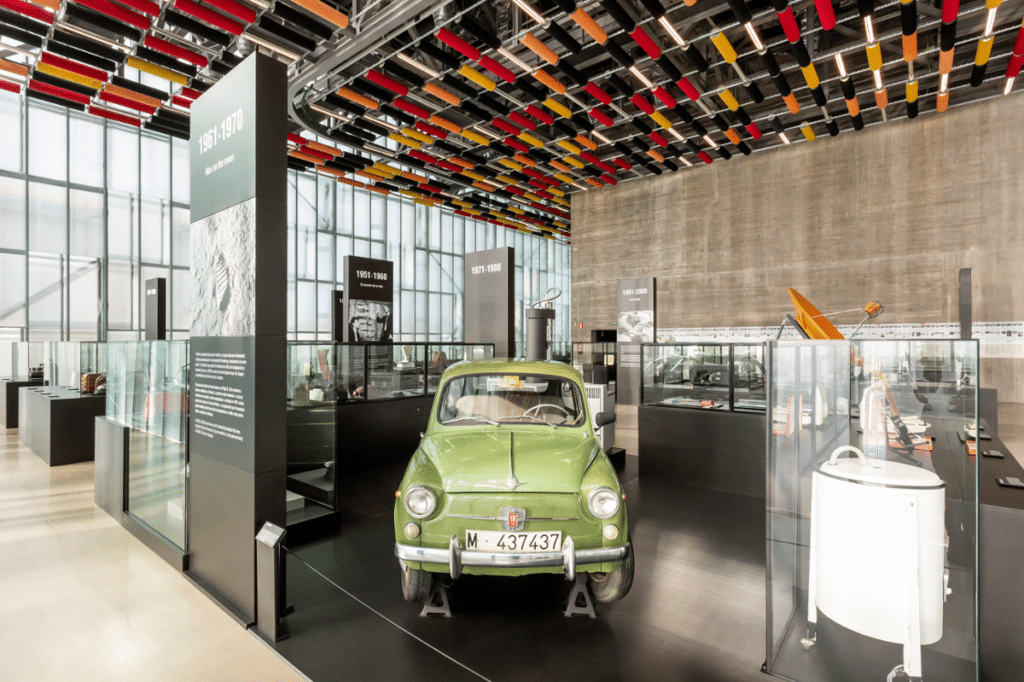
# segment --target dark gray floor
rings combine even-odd
[[[289,600],[296,608],[287,620],[292,636],[275,647],[315,682],[340,679],[487,680],[699,680],[703,682],[748,682],[765,679],[759,672],[764,659],[764,502],[755,498],[683,487],[662,481],[637,479],[635,457],[620,476],[625,486],[636,559],[636,575],[631,593],[619,603],[598,606],[599,619],[565,618],[561,611],[570,586],[560,575],[507,578],[464,576],[454,585],[455,618],[420,618],[419,608],[402,600],[397,561],[393,555],[392,492],[401,478],[402,468],[395,469],[393,481],[377,474],[381,496],[374,512],[350,519],[335,537],[294,549],[288,564]]]

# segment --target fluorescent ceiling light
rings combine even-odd
[[[643,76],[635,66],[630,66],[629,68],[630,72],[634,74],[639,80],[645,84],[647,88],[653,88],[652,84],[647,78]]]
[[[512,0],[520,9],[532,17],[537,23],[543,24],[545,19],[534,9],[521,0]]]
[[[399,52],[396,55],[398,59],[410,66],[434,78],[439,78],[440,74],[432,69],[412,59],[404,54]]]
[[[680,47],[687,47],[687,42],[676,30],[668,20],[667,15],[664,15],[659,18],[659,22],[665,29]]]
[[[747,32],[755,46],[756,50],[760,52],[764,50],[764,47],[751,22],[747,22],[744,26]]]
[[[838,69],[840,73],[841,79],[845,79],[847,77],[847,73],[843,59],[841,54],[837,53],[835,57]]]
[[[518,66],[526,73],[532,73],[532,69],[522,61],[503,48],[499,48],[497,51],[504,57]]]

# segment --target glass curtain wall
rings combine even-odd
[[[11,133],[0,147],[0,207],[4,223],[0,233],[0,341],[136,340],[144,325],[144,281],[162,276],[168,280],[169,339],[189,337],[189,200],[188,143],[0,91],[0,126]],[[314,175],[289,171],[288,333],[293,340],[327,340],[330,335],[332,290],[344,288],[343,256],[354,255],[392,260],[395,265],[395,341],[448,342],[463,340],[464,253],[506,246],[515,248],[518,339],[524,340],[525,309],[553,286],[564,292],[556,304],[555,342],[569,342],[570,248],[567,244],[460,217],[441,209],[421,206],[404,197],[378,195]],[[144,85],[166,88],[166,82],[128,69]]]

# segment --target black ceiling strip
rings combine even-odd
[[[851,121],[855,130],[859,131],[864,128],[863,118],[859,112],[856,116],[851,117]],[[907,103],[908,117],[911,118],[915,118],[917,114],[917,101]]]
[[[449,74],[445,74],[441,79],[441,83],[446,87],[459,93],[462,97],[466,98],[475,99],[478,93],[470,87]]]
[[[389,104],[381,104],[379,110],[379,111],[408,126],[414,126],[416,122],[416,117]]]
[[[410,166],[424,170],[427,168],[427,164],[419,160],[409,156],[403,153],[404,154],[399,154],[398,159],[400,161],[404,164]]]
[[[571,0],[553,0],[554,4],[558,6],[558,8],[567,14],[571,14],[577,9],[577,4]]]
[[[689,44],[684,50],[685,56],[695,69],[701,72],[705,72],[709,68],[709,64],[701,53],[693,44]]]
[[[744,0],[727,0],[728,4],[734,15],[740,24],[745,24],[752,21],[752,15]],[[640,0],[645,3],[650,2],[657,2],[657,0]]]
[[[646,134],[650,134],[652,130],[651,126],[646,123],[642,118],[636,117],[629,122],[635,127],[639,129],[642,133]]]
[[[390,73],[411,84],[416,87],[422,88],[426,82],[424,78],[414,73],[410,70],[398,64],[393,60],[384,61],[383,67],[385,71]]]
[[[0,22],[40,36],[46,36],[49,29],[49,26],[19,14],[2,9],[0,9]]]
[[[543,161],[549,161],[555,159],[555,155],[543,149],[535,149],[531,151],[531,155]]]
[[[700,121],[695,120],[689,123],[690,126],[699,136],[703,136],[708,134],[707,130]]]
[[[632,32],[636,26],[636,22],[620,4],[617,0],[600,0],[600,3],[619,26],[627,33]]]
[[[23,44],[41,48],[43,43],[43,38],[17,28],[5,25],[0,25],[0,35],[6,36]]]
[[[811,63],[811,59],[807,50],[806,46],[801,38],[794,43],[790,43],[790,48],[796,60],[801,68],[805,68]]]
[[[390,134],[392,130],[380,124],[365,118],[354,117],[351,122],[368,131],[375,133],[379,136],[386,136]]]
[[[756,82],[751,80],[744,84],[744,87],[747,91],[751,99],[755,103],[760,103],[764,101],[764,96]]]
[[[428,56],[442,63],[450,69],[457,71],[461,66],[461,62],[455,57],[431,42],[427,39],[420,42],[417,46],[419,50]]]
[[[764,66],[770,77],[774,78],[774,77],[782,72],[773,52],[769,49],[765,49],[763,53],[758,53]]]
[[[223,47],[228,47],[231,41],[231,37],[224,33],[207,25],[193,19],[172,9],[166,9],[164,13],[164,18],[165,22],[195,35]]]
[[[195,80],[191,82],[190,87],[195,90],[201,93],[205,93],[210,89],[211,85],[201,81]]]
[[[231,71],[233,67],[219,60],[211,61],[209,65],[210,70],[221,75],[227,75]]]
[[[519,171],[511,170],[505,173],[516,180],[520,182],[528,182],[531,178],[525,174]]]
[[[324,165],[337,170],[348,172],[353,172],[358,169],[353,165],[337,159],[331,159],[325,161]]]
[[[680,106],[675,109],[681,119],[686,123],[691,123],[694,119],[692,115],[684,106]]]
[[[336,129],[329,132],[328,137],[337,141],[356,147],[360,147],[366,142],[360,138],[342,131]]]
[[[165,108],[161,108],[153,115],[158,119],[166,122],[169,124],[177,125],[187,129],[190,125],[190,117],[170,110]]]
[[[666,54],[662,54],[656,61],[657,65],[670,81],[674,82],[678,81],[682,78],[682,74],[679,70]]]
[[[487,158],[480,154],[476,152],[467,150],[467,151],[462,152],[461,156],[467,160],[477,165],[482,165],[488,162]]]
[[[89,53],[83,50],[60,43],[54,39],[50,39],[47,46],[49,51],[56,54],[108,72],[114,71],[118,67],[117,63]]]
[[[349,125],[344,128],[344,133],[360,140],[359,144],[375,141],[379,136],[354,125]]]
[[[497,115],[506,116],[510,113],[510,109],[505,102],[489,92],[481,92],[477,99],[480,103],[489,109],[498,113]]]
[[[834,119],[829,119],[824,122],[829,133],[833,137],[838,136],[840,131],[837,124]]]
[[[613,144],[614,148],[624,155],[628,156],[633,152],[629,148],[620,141],[615,141]]]
[[[398,191],[403,188],[399,184],[394,184],[384,180],[379,180],[374,183],[375,186],[379,188],[384,189],[391,191]]]
[[[494,117],[491,114],[491,113],[474,104],[473,102],[463,102],[458,113],[469,114],[477,119],[474,123],[482,121],[487,121]]]
[[[461,153],[462,149],[445,141],[437,140],[433,143],[435,147],[453,155],[458,155]]]
[[[183,131],[165,126],[155,121],[149,121],[144,123],[143,122],[143,127],[148,130],[159,132],[174,137],[185,140],[189,140],[189,134],[187,131]]]
[[[100,44],[95,41],[55,27],[51,41],[56,41],[63,44],[102,58],[114,63],[119,64],[124,61],[125,57],[124,53]]]
[[[546,93],[531,83],[528,83],[526,78],[518,78],[516,84],[516,86],[531,100],[541,102],[548,97]]]
[[[314,166],[314,164],[303,160],[288,156],[287,161],[288,167],[299,172],[305,172]]]
[[[329,26],[283,3],[276,3],[272,13],[283,19],[292,23],[311,34],[323,40],[330,39],[333,35],[333,29]]]
[[[331,93],[324,98],[324,103],[328,105],[342,110],[352,115],[359,116],[365,114],[365,108],[349,101],[335,94]]]
[[[724,147],[719,147],[716,151],[724,160],[728,160],[731,158],[732,154],[727,151]]]
[[[578,112],[571,117],[572,122],[576,125],[579,130],[588,131],[593,131],[596,127],[595,121],[588,116]]]
[[[823,89],[820,85],[815,88],[811,89],[812,96],[817,106],[822,107],[826,106],[828,101]]]
[[[628,68],[634,65],[635,61],[612,39],[610,37],[604,46],[605,51],[617,62],[624,68]]]
[[[352,152],[345,152],[343,151],[339,157],[355,165],[360,169],[366,168],[368,166],[373,165],[373,161]]]
[[[374,83],[365,78],[365,76],[362,76],[352,83],[356,88],[378,100],[386,103],[390,103],[396,98],[397,94],[391,91],[378,86]]]
[[[482,166],[474,169],[479,173],[489,178],[495,178],[498,174],[497,172],[486,166]]]
[[[128,89],[140,94],[161,100],[165,100],[169,97],[167,91],[143,85],[139,83],[117,75],[112,75],[111,82],[115,85]]]
[[[687,140],[685,145],[695,154],[699,154],[702,150],[696,143],[691,140]]]
[[[674,163],[668,159],[666,159],[662,162],[662,166],[663,165],[673,172],[678,170],[678,166]]]
[[[727,121],[720,114],[716,113],[717,114],[712,115],[710,119],[722,132],[728,131],[730,127]]]
[[[139,45],[136,48],[136,56],[141,59],[193,78],[197,75],[197,69],[195,65],[187,64],[167,55]]]
[[[72,18],[90,25],[118,37],[126,37],[136,42],[140,42],[144,33],[137,28],[123,22],[113,19],[108,16],[79,5],[65,2],[64,6],[65,18]]]
[[[496,50],[502,47],[501,40],[487,27],[468,14],[464,14],[459,20],[459,23],[468,34],[469,38],[481,42],[491,49]]]
[[[635,90],[625,81],[621,77],[614,73],[608,75],[607,81],[610,86],[621,95],[627,98],[631,97],[635,94]]]
[[[593,168],[588,166],[581,170],[586,174],[596,178],[601,176],[602,171]]]
[[[749,116],[741,106],[735,113],[740,120],[741,124],[745,126],[751,125],[752,121]]]
[[[844,98],[848,100],[856,98],[856,91],[853,83],[853,79],[849,77],[845,79],[841,79],[840,84],[843,92]]]
[[[588,84],[589,80],[578,70],[575,67],[564,60],[559,60],[557,68],[580,87],[584,87]]]
[[[784,73],[780,72],[777,76],[772,76],[772,79],[781,96],[786,97],[790,95],[792,91],[787,79]]]
[[[309,52],[316,48],[317,41],[311,39],[301,35],[297,32],[278,23],[268,16],[263,14],[257,23],[258,27],[284,41],[299,48],[304,52]]]
[[[563,121],[557,119],[554,124],[554,128],[560,133],[570,138],[576,137],[577,132],[571,127]]]
[[[40,71],[36,71],[34,75],[34,79],[43,83],[62,88],[90,97],[96,94],[97,89],[69,81],[49,75]]]
[[[244,58],[234,54],[226,51],[221,55],[220,59],[232,67],[237,66],[243,62]]]
[[[573,54],[578,54],[583,51],[582,45],[571,36],[568,32],[552,20],[546,29],[550,36],[558,42]]]

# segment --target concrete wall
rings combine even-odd
[[[973,268],[974,321],[1024,321],[1024,185],[1024,135],[1017,124],[1024,100],[1012,95],[912,121],[904,120],[830,138],[824,130],[814,142],[726,161],[718,159],[710,166],[573,195],[572,323],[575,340],[589,340],[589,329],[615,327],[615,283],[618,278],[658,277],[658,327],[743,326],[776,325],[791,308],[786,288],[795,287],[824,312],[860,307],[873,298],[886,306],[878,323],[953,322],[958,321],[958,268]],[[1024,401],[1024,360],[985,360],[981,384],[998,388],[1001,400]],[[838,324],[860,321],[853,315],[837,317]]]

